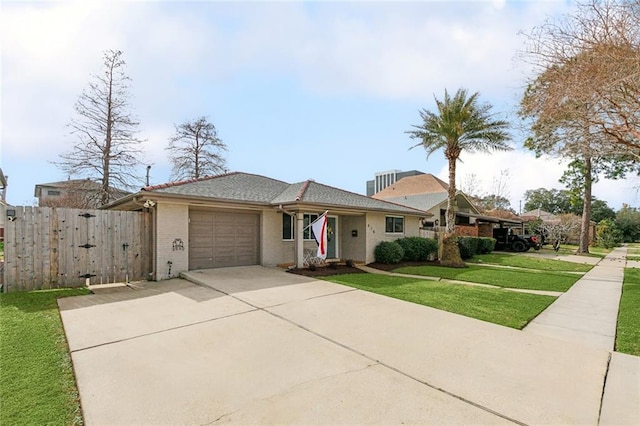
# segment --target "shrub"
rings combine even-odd
[[[461,236],[463,237],[458,237],[458,246],[460,250],[460,254],[463,260],[469,259],[479,252],[479,238],[475,237]]]
[[[437,252],[438,244],[435,239],[431,239],[419,237],[406,237],[397,240],[397,243],[404,249],[404,255],[403,260],[408,261],[426,261],[431,253]]]
[[[355,262],[351,259],[347,259],[345,263],[347,267],[353,268],[355,266]]]
[[[478,252],[481,254],[486,254],[490,253],[495,249],[496,239],[488,237],[479,237],[478,240]]]
[[[395,241],[391,242],[383,241],[374,249],[374,254],[376,262],[387,264],[392,264],[399,263],[403,259],[404,255],[404,250],[400,244]]]
[[[598,246],[606,248],[611,248],[619,246],[623,239],[623,235],[621,231],[617,228],[616,224],[613,220],[609,219],[602,219],[598,224],[596,229],[597,243]]]

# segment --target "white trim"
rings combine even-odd
[[[335,219],[335,228],[333,232],[334,239],[335,243],[335,259],[340,259],[339,232],[339,217],[337,216],[331,215],[327,215],[327,218],[331,218]]]

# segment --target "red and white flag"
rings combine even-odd
[[[318,245],[317,257],[322,259],[326,259],[327,255],[327,217],[326,212],[310,225],[311,226],[315,239]]]

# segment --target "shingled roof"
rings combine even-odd
[[[210,198],[218,201],[241,202],[250,202],[274,206],[304,203],[355,209],[375,210],[411,214],[425,214],[424,211],[391,202],[375,199],[362,195],[318,183],[312,180],[291,184],[278,180],[258,175],[239,172],[233,172],[221,175],[151,186],[143,188],[142,192],[169,194],[179,196],[186,196]]]
[[[380,199],[388,199],[403,196],[447,192],[449,187],[447,183],[430,174],[422,174],[420,175],[404,177],[393,184],[373,195],[373,198]]]
[[[288,188],[289,183],[258,175],[236,172],[226,174],[165,184],[142,188],[147,192],[155,192],[186,196],[196,196],[212,198],[220,200],[268,203]]]

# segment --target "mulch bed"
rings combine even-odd
[[[344,265],[337,265],[333,266],[318,266],[313,270],[306,268],[296,268],[288,269],[287,272],[310,277],[330,276],[343,274],[364,273],[365,272],[357,268]]]
[[[365,273],[365,272],[357,268],[348,266],[341,264],[335,264],[337,265],[324,266],[320,266],[313,270],[306,268],[296,268],[288,269],[287,272],[310,277],[329,276],[344,274]],[[375,262],[367,265],[367,266],[385,271],[390,271],[405,266],[437,265],[437,262],[402,262],[395,264],[384,264]]]

